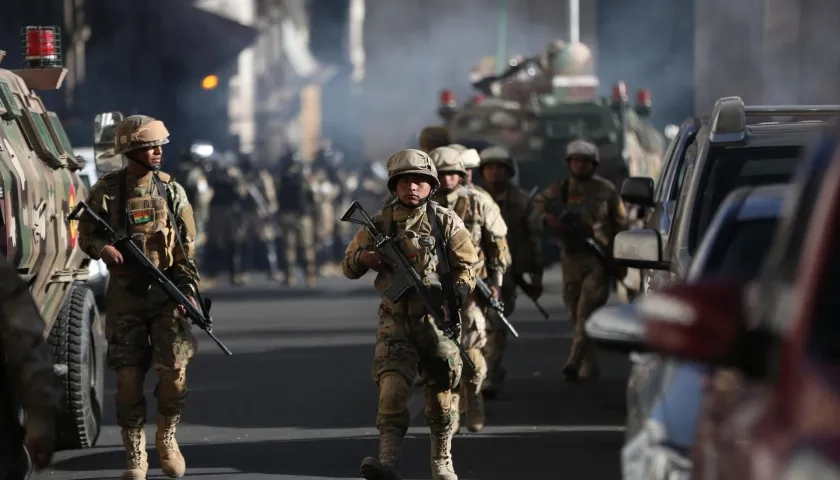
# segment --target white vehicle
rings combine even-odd
[[[89,283],[95,295],[100,302],[104,298],[108,283],[109,276],[109,272],[105,263],[101,260],[91,260],[89,267]],[[88,190],[99,180],[99,173],[96,168],[94,158],[94,152],[93,147],[76,147],[73,152],[77,155],[85,159],[85,167],[78,173]]]

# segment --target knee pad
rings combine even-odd
[[[438,423],[441,417],[447,417],[453,411],[452,404],[452,390],[448,389],[442,390],[438,388],[430,387],[424,388],[425,406],[425,414],[428,421]]]
[[[410,386],[407,380],[403,376],[396,372],[386,372],[381,377],[379,381],[379,413],[385,415],[393,415],[400,414],[408,409],[408,403],[410,395]]]
[[[183,401],[187,394],[186,377],[186,369],[183,368],[179,369],[157,369],[159,380],[155,392],[158,399],[162,401],[171,401],[178,402]]]

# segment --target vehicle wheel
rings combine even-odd
[[[104,391],[104,340],[99,342],[97,336],[101,336],[101,329],[97,328],[99,320],[96,302],[92,291],[85,283],[74,283],[60,312],[50,337],[57,364],[64,364],[68,367],[62,383],[61,406],[63,410],[57,420],[57,448],[62,449],[89,448],[94,446],[100,432]]]

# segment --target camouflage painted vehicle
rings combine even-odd
[[[104,398],[104,357],[106,345],[103,326],[92,290],[88,284],[88,265],[91,260],[78,248],[76,225],[66,219],[77,200],[86,198],[87,189],[78,175],[85,162],[75,156],[66,132],[56,114],[48,109],[34,91],[59,88],[67,71],[61,67],[57,28],[28,27],[24,31],[26,38],[26,68],[16,70],[0,69],[0,211],[0,226],[3,232],[0,243],[3,255],[17,266],[18,273],[30,286],[30,291],[46,323],[45,337],[53,352],[56,371],[62,378],[63,394],[57,434],[59,448],[84,448],[93,446],[99,436]],[[0,63],[6,53],[0,50]]]

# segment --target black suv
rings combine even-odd
[[[621,195],[626,202],[647,208],[646,228],[622,232],[616,238],[614,248],[616,262],[620,265],[641,270],[641,290],[645,294],[677,279],[684,278],[691,259],[717,209],[729,193],[740,187],[788,183],[793,176],[805,150],[826,127],[827,120],[840,115],[840,106],[746,107],[739,97],[728,97],[717,100],[709,120],[698,118],[684,122],[669,151],[656,188],[652,179],[644,177],[631,177],[622,184]]]

